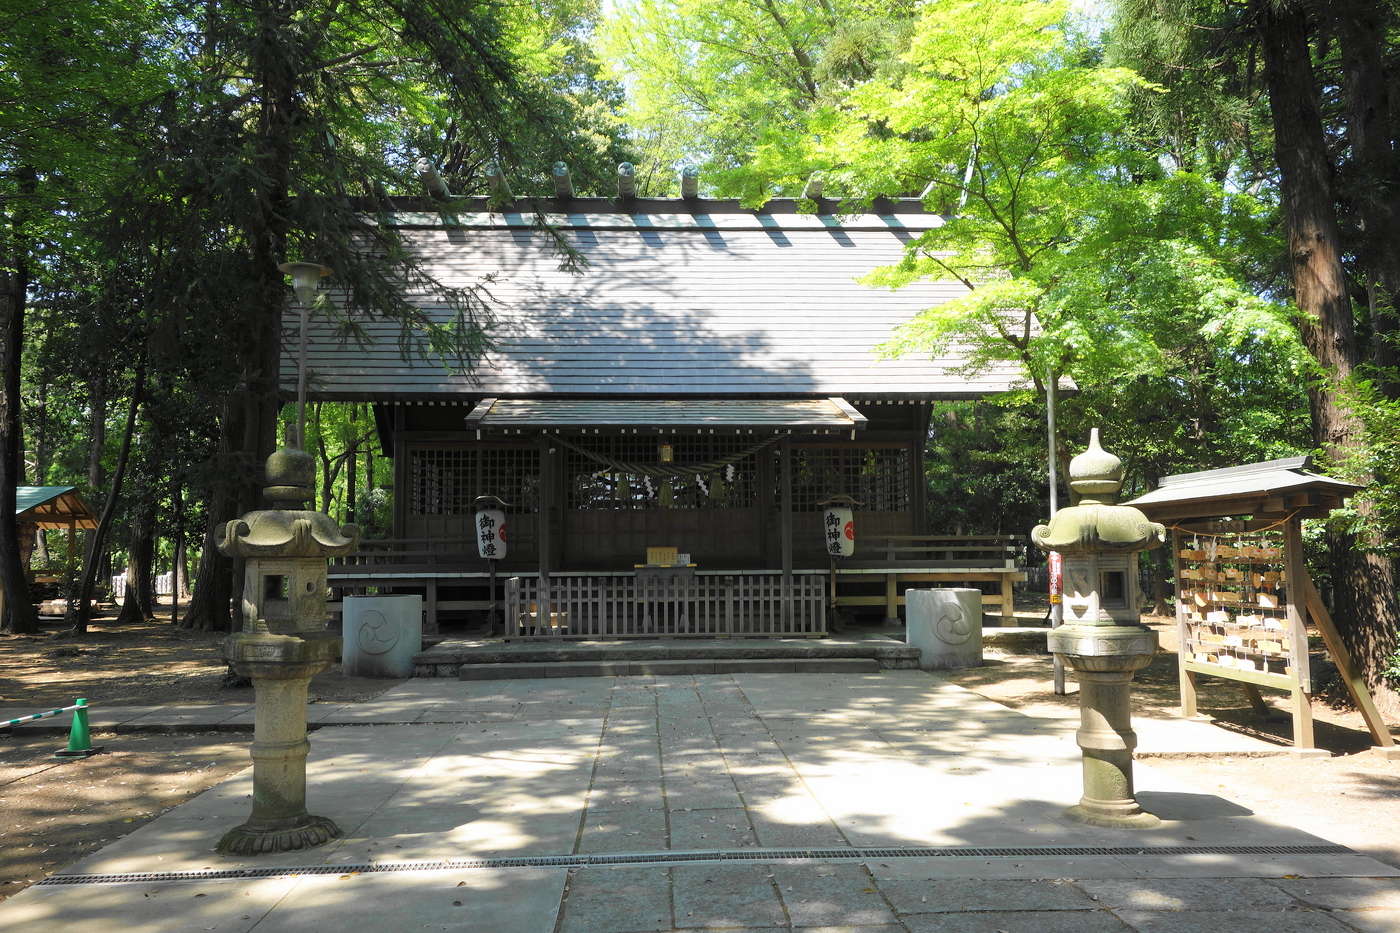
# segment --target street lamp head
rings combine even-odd
[[[305,307],[310,307],[315,298],[318,280],[330,274],[331,270],[327,267],[317,263],[303,262],[285,262],[278,265],[278,269],[283,273],[292,277],[294,290],[300,303]]]

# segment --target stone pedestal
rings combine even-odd
[[[1144,811],[1135,799],[1133,775],[1133,754],[1137,740],[1131,726],[1130,683],[1134,673],[1150,663],[1158,643],[1157,633],[1142,626],[1089,626],[1067,625],[1051,631],[1048,637],[1050,651],[1063,657],[1073,669],[1080,687],[1081,724],[1076,736],[1082,755],[1084,793],[1079,804],[1066,810],[1067,817],[1086,824],[1116,828],[1153,828],[1161,823],[1157,817]]]
[[[342,669],[345,674],[354,676],[406,678],[414,675],[413,657],[422,651],[423,598],[417,595],[391,596],[346,597],[343,601],[343,636]]]
[[[919,667],[925,670],[965,668],[982,665],[982,593],[976,588],[941,588],[937,589],[911,589],[906,592],[906,642],[920,650]]]
[[[304,637],[237,634],[227,640],[225,654],[237,670],[252,678],[255,694],[255,724],[251,755],[253,762],[253,808],[248,821],[225,834],[217,846],[219,852],[243,855],[296,850],[316,846],[341,835],[340,829],[330,819],[309,814],[306,808],[306,761],[309,750],[306,725],[307,692],[310,679],[336,662],[340,639],[330,635]]]

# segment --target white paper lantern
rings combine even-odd
[[[507,537],[505,512],[499,509],[481,509],[475,513],[475,529],[480,557],[499,560],[507,556]]]
[[[844,507],[829,507],[824,510],[823,527],[827,553],[834,557],[851,557],[855,550],[855,531],[852,509]]]

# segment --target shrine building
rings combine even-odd
[[[1001,393],[1017,382],[1011,366],[966,375],[964,355],[887,357],[881,349],[901,323],[966,291],[957,283],[918,283],[894,291],[860,284],[870,270],[901,261],[908,243],[943,221],[915,199],[875,202],[864,215],[841,215],[831,201],[772,201],[757,212],[730,200],[562,198],[514,201],[498,210],[485,199],[396,199],[388,218],[434,276],[454,287],[482,283],[489,296],[493,347],[466,373],[430,353],[404,353],[398,322],[363,322],[368,344],[342,339],[331,321],[312,322],[309,351],[311,399],[372,403],[382,449],[394,462],[392,539],[365,542],[359,555],[331,568],[338,592],[421,592],[426,597],[428,635],[498,601],[509,637],[607,637],[685,635],[821,635],[833,605],[897,614],[907,584],[980,584],[991,608],[1009,619],[1016,546],[1010,538],[952,538],[926,512],[922,459],[932,403]],[[829,557],[822,510],[838,496],[851,499],[856,550],[850,557]],[[505,502],[504,556],[490,564],[479,547],[475,518],[482,495]],[[446,322],[454,312],[427,291],[407,296],[430,317]],[[296,391],[296,353],[284,354],[283,389]],[[562,268],[558,237],[578,252],[579,269]],[[287,346],[295,346],[294,314],[288,314]]]

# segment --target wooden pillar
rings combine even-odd
[[[898,575],[894,573],[889,573],[884,576],[885,588],[885,622],[889,625],[897,625],[899,621],[898,598]]]
[[[550,574],[552,570],[555,539],[553,520],[556,497],[556,479],[555,456],[551,453],[552,445],[548,435],[541,435],[538,440],[540,464],[539,508],[538,519],[539,551],[539,576],[537,620],[549,620],[551,611],[550,600]]]
[[[1001,603],[1001,626],[1011,626],[1015,625],[1014,602],[1014,588],[1013,579],[1010,574],[1000,574]]]
[[[425,621],[423,635],[435,637],[440,635],[438,615],[438,582],[436,578],[429,578],[426,582],[424,605]]]
[[[1287,521],[1284,531],[1286,575],[1286,606],[1295,677],[1297,685],[1292,692],[1291,705],[1293,720],[1294,746],[1298,748],[1315,748],[1310,695],[1313,690],[1311,679],[1305,612],[1307,571],[1304,564],[1301,534],[1301,520],[1295,517]]]
[[[793,555],[793,533],[792,524],[793,512],[792,489],[792,456],[790,440],[784,440],[781,444],[781,495],[780,510],[781,532],[782,592],[782,617],[785,623],[791,623],[793,616],[793,591],[792,587]]]
[[[1185,669],[1184,665],[1188,658],[1186,615],[1186,606],[1182,596],[1182,584],[1180,555],[1181,545],[1180,533],[1173,530],[1171,540],[1173,574],[1176,592],[1175,609],[1178,643],[1178,664],[1181,713],[1183,717],[1194,717],[1198,714],[1196,680],[1195,675]]]
[[[776,544],[772,531],[773,517],[778,510],[774,498],[774,491],[776,480],[774,476],[772,451],[764,448],[755,455],[755,476],[757,493],[755,497],[755,507],[757,511],[757,527],[759,531],[758,551],[762,567],[771,568],[781,565],[781,558],[774,553]]]
[[[1304,568],[1298,584],[1304,596],[1308,611],[1323,637],[1327,649],[1378,747],[1387,748],[1395,744],[1388,727],[1375,705],[1366,682],[1357,669],[1321,597]]]
[[[412,494],[409,482],[408,454],[403,435],[405,423],[404,406],[396,404],[390,406],[393,429],[393,438],[392,447],[393,463],[392,472],[394,488],[392,516],[392,536],[397,539],[406,537],[408,511]]]

